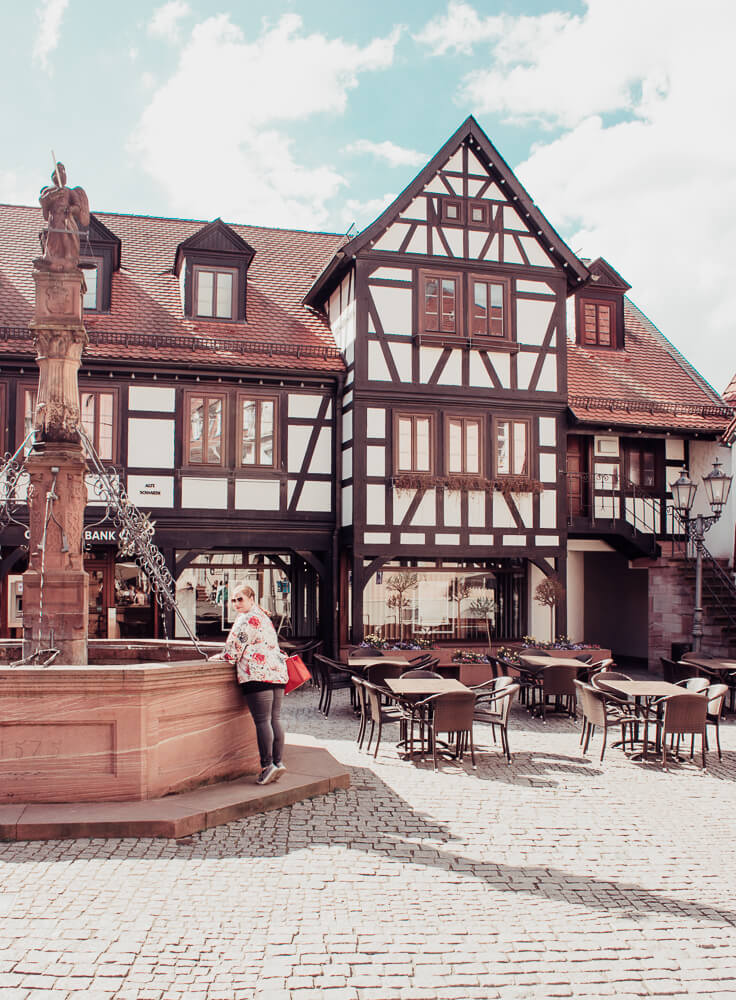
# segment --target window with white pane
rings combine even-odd
[[[398,414],[395,419],[395,447],[394,466],[397,473],[411,472],[428,473],[433,470],[432,419],[430,415],[404,414]]]
[[[201,266],[194,266],[194,314],[199,317],[221,319],[234,319],[236,315],[237,271],[233,269],[208,268]]]
[[[189,465],[221,466],[223,462],[223,436],[225,405],[225,395],[216,395],[193,393],[188,393],[185,398],[185,410],[187,423],[186,446],[186,460]]]
[[[500,476],[508,475],[523,476],[530,476],[530,459],[529,452],[530,430],[530,422],[527,420],[495,419],[494,424],[496,451],[496,474]]]
[[[456,474],[480,475],[482,471],[482,424],[480,419],[463,417],[447,416],[446,421],[446,455],[447,473]]]
[[[276,463],[276,426],[277,400],[272,397],[249,396],[241,395],[238,400],[240,419],[240,435],[239,464],[244,467],[273,467]]]

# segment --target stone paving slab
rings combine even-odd
[[[349,787],[349,772],[323,748],[303,742],[286,744],[283,757],[288,770],[277,783],[261,787],[256,784],[254,776],[226,782],[219,782],[190,791],[138,802],[18,804],[0,806],[0,840],[48,840],[57,839],[150,837],[179,838],[259,812],[286,807],[303,799]]]
[[[350,773],[351,787],[174,840],[139,838],[0,843],[0,997],[88,998],[184,1000],[426,1000],[683,997],[736,999],[736,724],[729,718],[722,727],[723,761],[712,750],[705,773],[687,758],[664,774],[658,762],[636,763],[610,745],[601,765],[599,734],[584,757],[579,744],[580,723],[551,716],[544,725],[515,704],[509,729],[513,760],[508,766],[487,727],[477,726],[478,766],[443,759],[437,774],[429,761],[399,759],[388,725],[376,758],[355,746],[356,723],[343,692],[336,693],[328,720],[316,713],[316,693],[306,689],[286,698],[285,717],[290,739],[298,732],[323,745]]]

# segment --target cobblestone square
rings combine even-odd
[[[487,726],[477,725],[478,766],[446,760],[435,774],[430,761],[411,762],[398,758],[391,730],[385,729],[377,760],[355,746],[357,727],[344,691],[336,694],[328,720],[316,713],[316,693],[303,689],[286,700],[287,731],[308,734],[351,768],[352,788],[182,839],[0,843],[0,996],[4,1000],[78,997],[123,1000],[251,1000],[460,1000],[480,998],[699,996],[736,999],[736,856],[735,837],[736,724],[729,718],[721,726],[722,763],[711,749],[706,773],[687,759],[663,774],[659,762],[635,763],[610,746],[601,766],[598,733],[584,758],[579,745],[580,723],[553,716],[544,724],[515,705],[509,732],[513,761],[508,767]]]

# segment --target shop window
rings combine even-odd
[[[421,271],[419,277],[419,328],[421,333],[455,334],[459,332],[458,318],[460,313],[461,284],[459,276],[449,273]]]
[[[224,462],[224,440],[225,398],[224,394],[192,393],[185,395],[185,411],[187,424],[185,441],[186,449],[186,463],[190,465],[209,466],[222,466]]]
[[[470,276],[470,287],[469,329],[471,337],[509,338],[509,334],[507,301],[508,297],[508,283],[497,279],[491,280],[477,276]]]
[[[276,427],[277,399],[270,398],[238,396],[240,427],[240,435],[239,464],[244,467],[274,467],[276,463],[276,446],[277,434]]]
[[[433,468],[432,428],[433,424],[431,416],[402,414],[397,414],[395,420],[394,457],[395,473],[431,473]]]
[[[528,420],[510,420],[496,419],[494,423],[496,454],[496,475],[501,476],[530,476],[529,448],[530,425]]]
[[[482,441],[482,425],[480,420],[475,418],[455,417],[447,417],[446,422],[446,436],[445,440],[447,468],[449,474],[458,474],[479,475],[481,471]]]

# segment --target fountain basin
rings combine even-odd
[[[117,665],[0,667],[0,803],[37,803],[126,801],[156,798],[220,780],[256,773],[260,767],[254,726],[230,664],[191,659],[191,644],[161,643],[190,658],[172,662],[124,662],[125,650],[132,659],[152,650],[150,641],[138,644],[109,641],[103,650]]]

